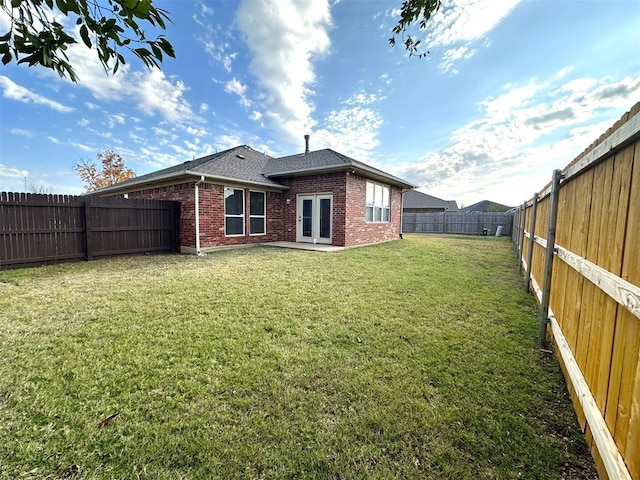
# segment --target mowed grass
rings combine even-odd
[[[0,477],[5,478],[144,478],[148,479],[273,478],[593,478],[595,472],[555,360],[541,356],[535,346],[537,327],[534,299],[524,292],[510,243],[502,238],[408,236],[402,241],[328,254],[269,248],[255,248],[216,252],[202,258],[181,255],[136,257],[0,272]]]

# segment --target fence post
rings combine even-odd
[[[514,247],[514,254],[517,250],[517,232],[518,224],[519,206],[517,212],[513,212],[512,223],[512,227],[511,236]]]
[[[514,241],[514,245],[515,253],[518,258],[518,266],[520,263],[519,252],[520,248],[519,246],[520,238],[521,218],[522,210],[522,206],[519,206],[518,209],[515,222],[516,224],[514,235],[515,237]]]
[[[86,258],[87,262],[93,260],[94,242],[92,231],[91,210],[91,196],[85,196],[83,204],[84,212],[85,226],[84,224],[85,236]]]
[[[522,206],[521,212],[521,216],[519,224],[519,231],[518,254],[518,262],[519,272],[522,267],[522,262],[521,262],[523,254],[524,233],[525,229],[524,226],[526,215],[526,200]]]
[[[539,314],[539,322],[538,345],[542,349],[546,340],[546,332],[549,321],[549,300],[551,285],[553,263],[553,259],[555,251],[555,240],[560,180],[565,177],[561,170],[554,170],[552,180],[550,199],[548,230],[546,244],[544,271],[542,290],[542,296]]]
[[[535,234],[535,226],[537,210],[538,193],[534,193],[532,204],[530,231],[529,246],[527,262],[526,283],[526,291],[528,292],[530,289],[531,276],[532,266],[533,250],[535,242],[534,240]]]

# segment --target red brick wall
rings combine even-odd
[[[249,188],[245,188],[245,235],[241,236],[226,237],[224,223],[224,185],[205,183],[199,186],[200,249],[211,247],[268,242],[282,240],[282,194],[275,192],[266,192],[267,215],[265,235],[249,235]],[[143,190],[129,193],[129,197],[174,200],[180,201],[180,246],[195,248],[195,182],[176,185],[171,185]]]
[[[199,195],[201,248],[280,241],[282,237],[281,227],[282,221],[282,194],[275,192],[266,192],[266,235],[249,235],[249,221],[249,190],[264,191],[257,188],[244,188],[245,202],[245,235],[225,237],[224,210],[224,185],[206,183],[200,187]]]
[[[206,183],[199,186],[200,241],[202,248],[279,241],[296,241],[297,214],[297,194],[329,193],[333,194],[333,215],[332,244],[339,246],[353,246],[387,241],[399,238],[401,209],[401,190],[397,187],[391,187],[391,221],[387,223],[365,222],[366,178],[355,174],[341,172],[280,179],[280,183],[289,187],[284,193],[266,192],[267,212],[266,235],[249,236],[249,188],[245,188],[245,236],[225,237],[224,220],[224,185]],[[195,233],[194,182],[147,189],[129,193],[129,197],[169,200],[176,200],[180,202],[180,246],[195,248]]]
[[[348,174],[347,179],[346,212],[346,239],[345,246],[350,246],[376,243],[398,239],[400,234],[401,204],[401,191],[399,187],[390,186],[390,222],[382,223],[366,222],[366,213],[365,209],[366,199],[366,178],[356,174]]]
[[[303,177],[281,178],[278,182],[289,187],[289,190],[283,193],[283,241],[296,242],[297,212],[297,195],[304,194],[327,193],[333,194],[332,239],[332,245],[345,246],[345,221],[346,176],[345,172],[311,175]],[[288,198],[290,203],[285,203]]]

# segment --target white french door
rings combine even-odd
[[[298,242],[321,243],[328,244],[332,243],[332,194],[307,194],[307,195],[297,195],[297,233],[296,238]]]

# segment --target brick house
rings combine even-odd
[[[223,246],[254,244],[280,241],[322,243],[338,246],[357,246],[394,240],[401,236],[402,193],[414,187],[410,183],[332,150],[308,151],[308,139],[305,153],[275,159],[244,145],[147,174],[99,190],[94,193],[101,196],[126,195],[130,198],[149,198],[180,201],[180,243],[182,252],[198,253]]]

